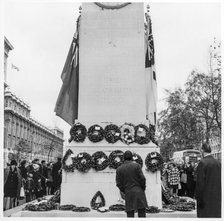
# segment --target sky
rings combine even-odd
[[[9,0],[4,2],[4,8],[3,23],[4,27],[3,32],[15,49],[10,52],[8,62],[8,69],[7,82],[10,86],[12,92],[31,106],[31,116],[38,121],[46,126],[52,127],[56,126],[64,130],[65,141],[69,138],[69,132],[70,126],[60,118],[55,116],[54,108],[62,83],[60,76],[76,26],[76,20],[79,14],[79,7],[81,4],[74,1],[23,1]],[[152,20],[152,29],[154,37],[158,95],[158,112],[164,108],[165,89],[174,89],[178,87],[183,87],[189,75],[193,69],[206,71],[206,65],[209,47],[215,36],[219,41],[221,38],[221,11],[220,2],[211,2],[205,1],[185,3],[183,2],[157,2],[151,1],[150,6],[150,12]],[[18,67],[20,72],[10,68],[12,63]]]

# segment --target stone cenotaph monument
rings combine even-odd
[[[83,158],[84,162],[79,161],[79,165],[89,163],[88,158],[83,157],[85,152],[91,156],[97,152],[103,152],[108,158],[97,159],[103,162],[109,159],[112,153],[124,152],[130,150],[142,159],[142,169],[146,179],[146,195],[149,206],[153,206],[162,207],[161,187],[160,170],[152,171],[148,170],[145,162],[148,155],[153,152],[159,153],[159,149],[155,143],[151,139],[147,142],[135,142],[136,130],[136,125],[144,125],[149,128],[149,125],[155,125],[153,109],[151,99],[153,88],[153,79],[155,80],[155,71],[152,70],[152,62],[148,67],[146,59],[150,59],[150,54],[148,50],[148,46],[150,27],[149,16],[145,22],[144,3],[105,3],[83,3],[81,12],[77,22],[77,29],[73,46],[76,44],[75,49],[69,49],[77,52],[72,62],[75,62],[78,85],[77,100],[77,114],[73,123],[75,125],[84,125],[86,129],[82,131],[87,136],[82,142],[72,139],[69,145],[64,147],[63,154],[67,156],[64,160],[64,164],[72,167],[73,163],[77,166],[79,158]],[[91,207],[91,201],[96,193],[100,190],[105,200],[105,206],[109,206],[121,203],[121,196],[115,182],[116,172],[116,168],[108,166],[101,170],[97,170],[92,167],[86,171],[82,171],[76,168],[70,171],[63,169],[62,174],[61,197],[61,205],[70,204],[87,207]],[[121,137],[115,142],[109,142],[105,139],[94,139],[89,138],[89,128],[94,125],[92,138],[99,133],[100,129],[112,124],[117,125],[121,132],[116,131],[114,136]],[[112,159],[118,162],[123,158],[116,156]],[[153,73],[154,77],[150,79],[149,73]],[[151,72],[147,72],[146,68],[150,68]],[[142,132],[146,129],[139,127]],[[106,131],[102,132],[106,138]],[[134,133],[131,128],[135,128]]]

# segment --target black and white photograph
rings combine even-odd
[[[1,47],[2,51],[1,64],[2,101],[1,124],[1,138],[2,142],[1,161],[2,186],[1,191],[2,202],[0,210],[3,218],[50,218],[54,217],[69,218],[162,218],[223,218],[222,187],[221,110],[222,98],[221,94],[222,44],[223,1],[171,1],[99,2],[67,0],[3,0],[0,4]]]

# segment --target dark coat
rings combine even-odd
[[[205,158],[199,162],[197,169],[196,194],[197,206],[197,216],[200,217],[204,217],[221,218],[221,163],[213,158],[210,154],[209,156],[203,157]]]
[[[22,185],[22,178],[20,170],[17,166],[16,168],[18,176],[18,184],[16,194],[17,198],[21,197],[20,196],[20,192]],[[10,167],[8,167],[4,169],[4,186],[6,183],[9,175],[10,169]]]
[[[147,202],[145,194],[146,182],[146,180],[142,172],[141,167],[138,163],[131,161],[125,161],[122,165],[117,168],[116,173],[116,184],[120,191],[125,193],[125,202],[126,212],[129,211],[146,208],[147,206]]]
[[[194,169],[190,164],[190,166],[186,168],[187,180],[187,189],[193,189],[194,187],[194,179],[193,175]]]
[[[55,162],[57,163],[53,164],[52,172],[53,184],[56,188],[57,187],[61,185],[62,179],[61,174],[60,170],[61,172],[62,163],[60,162]]]

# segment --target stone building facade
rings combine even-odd
[[[18,160],[24,159],[31,160],[35,158],[39,158],[41,160],[51,161],[55,161],[57,157],[62,157],[63,145],[64,140],[63,137],[64,136],[63,131],[58,128],[49,128],[35,120],[30,116],[31,108],[23,101],[10,91],[8,85],[6,81],[7,73],[7,64],[8,52],[14,48],[5,37],[5,71],[4,75],[5,79],[4,104],[4,163],[5,166],[10,159],[15,158]]]

